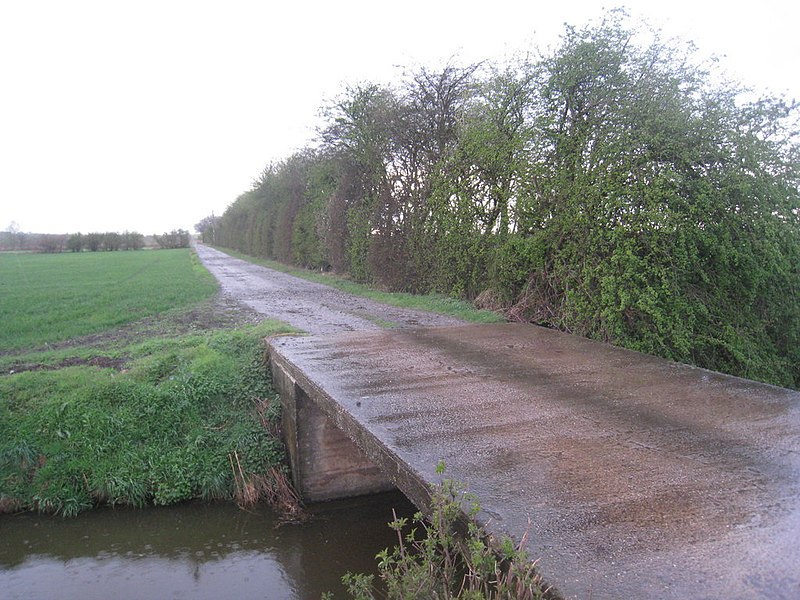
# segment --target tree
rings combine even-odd
[[[125,231],[122,235],[121,244],[121,248],[125,250],[141,250],[144,246],[144,235],[138,232]]]
[[[219,218],[215,216],[212,211],[212,214],[200,220],[194,227],[196,232],[201,235],[201,239],[203,243],[214,245],[217,243],[216,237],[216,233],[219,226]]]
[[[12,220],[9,224],[3,237],[5,238],[5,245],[9,247],[12,250],[23,250],[27,249],[29,235],[21,230],[19,224],[15,221]]]
[[[103,235],[97,232],[87,233],[84,239],[84,244],[86,248],[92,252],[98,251],[101,247],[103,239]]]
[[[190,234],[187,230],[177,229],[163,234],[154,236],[157,243],[162,249],[171,249],[189,247],[190,243]]]
[[[374,236],[391,238],[397,218],[396,198],[392,193],[392,176],[393,136],[401,111],[400,101],[394,91],[386,87],[371,84],[347,89],[343,95],[324,111],[329,123],[320,133],[328,155],[336,162],[338,186],[330,196],[327,217],[324,222],[328,228],[324,236],[330,245],[331,263],[338,270],[346,270],[357,280],[366,282],[374,280],[375,265],[370,265],[370,247]]]
[[[67,240],[67,236],[58,234],[40,234],[36,236],[35,247],[34,249],[39,252],[46,253],[59,253],[63,251]]]
[[[517,245],[515,239],[508,238],[518,227],[517,211],[527,193],[526,186],[532,171],[531,141],[536,137],[528,117],[534,105],[535,95],[531,68],[523,63],[514,68],[493,69],[487,78],[473,87],[473,93],[463,112],[456,144],[445,160],[431,194],[431,227],[436,233],[436,248],[432,284],[440,291],[475,297],[488,285],[499,287],[506,301],[513,300],[527,282],[528,271],[511,282],[498,266],[498,252],[503,255],[503,244]]]
[[[121,248],[122,240],[120,234],[116,232],[107,232],[102,235],[102,248],[107,251],[117,251]]]
[[[611,12],[600,25],[566,31],[560,48],[541,64],[540,104],[536,118],[537,142],[545,158],[536,168],[536,187],[521,208],[520,232],[544,251],[535,254],[526,291],[529,317],[572,332],[681,361],[786,385],[800,385],[797,353],[788,346],[798,335],[798,273],[795,260],[798,252],[798,151],[791,138],[790,119],[796,108],[774,99],[742,105],[736,87],[708,85],[709,77],[683,54],[654,36],[648,45],[637,45],[640,32],[629,27],[623,13]],[[778,332],[773,323],[792,323]]]
[[[79,232],[70,235],[67,241],[67,249],[72,252],[82,252],[84,245],[84,236]]]

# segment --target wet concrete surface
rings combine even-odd
[[[281,320],[311,334],[320,335],[359,330],[377,330],[387,328],[405,328],[455,326],[464,323],[458,319],[429,312],[395,307],[345,293],[325,285],[307,281],[287,274],[241,260],[202,244],[196,244],[195,249],[204,266],[218,279],[224,292],[263,316]]]
[[[415,330],[373,331],[318,337],[273,339],[272,359],[282,361],[310,397],[417,503],[426,485],[440,480],[434,468],[443,459],[447,477],[463,482],[482,501],[481,517],[491,532],[521,537],[530,523],[530,551],[545,578],[566,598],[800,599],[800,393],[693,368],[533,326],[515,323]]]

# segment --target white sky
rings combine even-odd
[[[617,4],[574,0],[547,2],[499,0],[472,3],[468,0],[403,0],[399,2],[342,0],[283,0],[279,2],[236,0],[0,0],[0,231],[15,221],[23,231],[49,233],[135,230],[146,234],[188,228],[213,211],[218,214],[251,184],[269,162],[285,158],[311,141],[319,107],[350,83],[398,80],[404,66],[441,66],[454,54],[466,63],[556,44],[564,22],[579,26]],[[756,88],[800,98],[800,33],[800,2],[764,0],[754,3],[687,1],[620,0],[634,15],[643,16],[667,34],[694,41],[702,54],[722,56],[721,64],[732,77]]]

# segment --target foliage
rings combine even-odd
[[[96,252],[100,250],[103,244],[103,236],[101,233],[93,232],[87,234],[84,241],[84,245],[86,249],[92,252]]]
[[[0,510],[35,509],[69,516],[98,503],[121,505],[169,504],[195,498],[216,499],[240,497],[249,489],[255,490],[255,499],[274,483],[266,474],[283,470],[282,443],[266,428],[264,419],[274,419],[278,413],[266,407],[276,399],[263,367],[263,336],[287,329],[279,323],[269,322],[246,329],[150,340],[124,349],[130,360],[124,372],[84,365],[49,371],[27,372],[0,377]]]
[[[186,305],[211,295],[217,289],[213,277],[203,269],[187,249],[165,251],[118,253],[91,253],[47,255],[25,254],[0,254],[0,323],[0,349],[5,350],[61,341],[137,320],[168,309]]]
[[[144,237],[142,233],[129,231],[125,230],[121,235],[120,246],[121,250],[141,250],[144,246]]]
[[[509,538],[490,546],[488,535],[476,522],[480,507],[476,499],[465,491],[461,485],[446,479],[433,491],[429,519],[417,512],[411,524],[404,518],[397,518],[388,525],[397,532],[398,544],[392,549],[386,549],[377,555],[380,580],[388,600],[437,599],[446,600],[531,600],[543,597],[542,582],[524,549],[526,537],[516,546]],[[373,575],[347,573],[342,580],[351,598],[355,600],[373,600],[385,594],[377,591]]]
[[[21,251],[27,249],[28,241],[30,235],[20,230],[19,224],[15,221],[11,221],[4,231],[0,231],[0,251]]]
[[[67,234],[41,234],[17,232],[0,232],[0,251],[18,251],[48,253],[72,252],[108,250],[138,250],[144,246],[144,237],[141,233],[125,231],[121,234],[116,232],[108,232],[102,233],[96,232],[85,234],[79,233]]]
[[[67,242],[67,249],[71,252],[82,252],[84,245],[84,236],[79,232],[69,235]]]
[[[216,231],[218,226],[219,218],[212,214],[200,220],[194,227],[195,231],[201,236],[201,242],[209,244],[216,244]]]
[[[217,224],[218,244],[249,254],[342,273],[357,281],[399,291],[451,294],[505,311],[507,315],[684,362],[785,386],[800,387],[800,154],[797,105],[772,96],[749,101],[740,87],[723,81],[712,65],[698,65],[686,45],[662,40],[659,33],[631,22],[619,9],[582,28],[567,26],[558,47],[536,60],[525,58],[501,68],[488,65],[416,70],[396,86],[365,84],[348,89],[324,110],[319,146],[272,165],[228,208]]]
[[[190,233],[186,230],[179,229],[154,236],[156,242],[162,249],[170,249],[185,248],[189,247],[191,238]]]

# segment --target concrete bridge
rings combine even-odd
[[[681,365],[534,326],[507,324],[431,329],[358,332],[321,337],[274,338],[270,343],[271,367],[283,397],[286,434],[297,487],[309,501],[368,493],[396,486],[421,508],[426,506],[438,461],[445,461],[448,477],[465,483],[481,500],[481,518],[491,533],[521,537],[531,519],[530,554],[539,561],[542,576],[564,597],[602,599],[800,599],[800,393]]]

